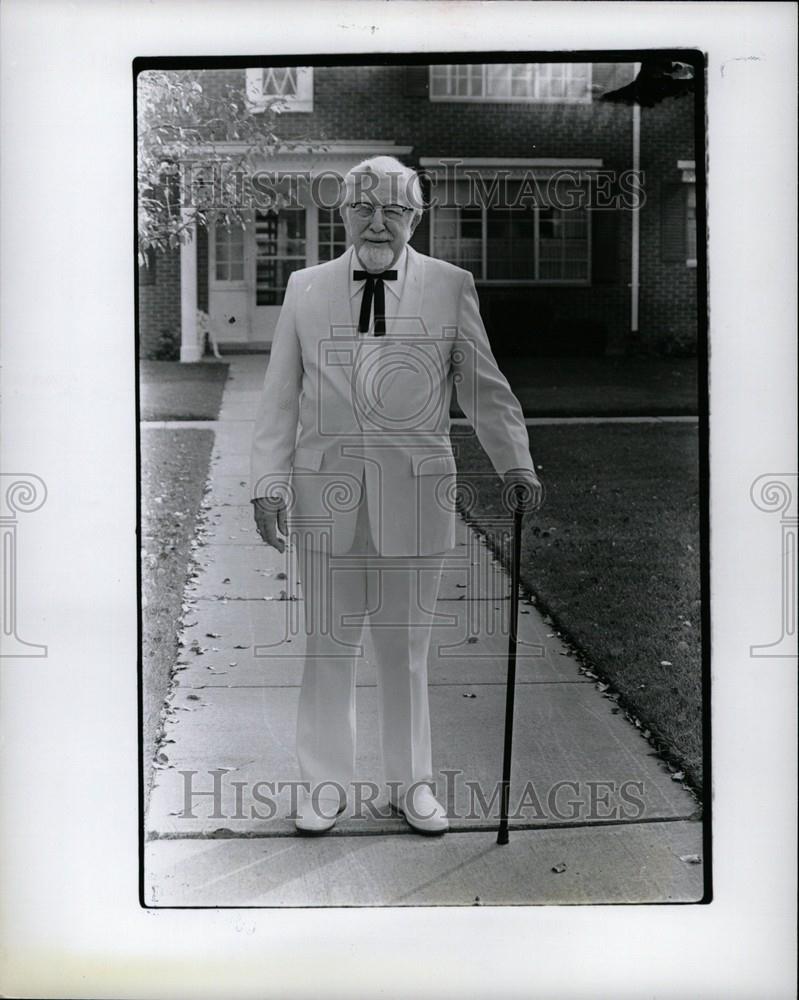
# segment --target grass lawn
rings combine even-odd
[[[606,357],[588,358],[506,358],[498,357],[498,362],[528,416],[608,416],[695,415],[697,411],[697,359],[629,358]],[[177,420],[216,419],[229,365],[223,362],[184,364],[179,362],[140,360],[141,395],[141,419],[146,420]],[[463,416],[453,399],[453,414]]]
[[[531,449],[546,490],[543,509],[525,517],[522,544],[522,577],[525,587],[537,596],[539,606],[620,696],[619,703],[649,729],[656,746],[683,768],[696,790],[702,789],[700,556],[697,429],[694,425],[556,425],[531,428]],[[460,474],[467,478],[470,470],[491,471],[490,462],[472,433],[452,433]],[[478,481],[478,499],[470,519],[479,526],[481,518],[502,511],[498,476]]]
[[[141,420],[153,421],[176,420],[214,420],[218,414],[229,365],[223,362],[199,362],[194,365],[171,361],[139,360]]]
[[[615,416],[696,415],[698,411],[697,382],[698,366],[696,358],[618,357],[552,358],[498,357],[497,362],[511,385],[527,416]]]
[[[143,744],[145,783],[149,786],[150,766],[158,730],[160,711],[167,693],[171,674],[177,657],[177,624],[181,616],[184,588],[191,555],[190,544],[194,535],[195,523],[203,496],[214,438],[212,430],[165,430],[144,428],[141,433],[141,472],[142,644],[144,717]]]

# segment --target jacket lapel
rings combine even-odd
[[[342,255],[331,262],[328,271],[328,286],[327,291],[329,310],[330,335],[334,337],[352,337],[356,335],[357,324],[353,324],[350,296],[350,273],[353,266],[352,261],[354,250],[351,245]]]
[[[396,319],[387,321],[387,336],[396,335],[419,335],[422,331],[419,325],[424,287],[424,264],[422,256],[408,245],[405,280],[397,310]]]

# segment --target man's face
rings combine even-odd
[[[346,200],[340,212],[350,241],[353,245],[361,263],[367,271],[377,272],[391,268],[396,263],[419,221],[420,213],[412,208],[405,179],[396,175],[384,176],[363,173],[347,189]]]

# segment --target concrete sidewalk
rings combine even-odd
[[[294,758],[294,729],[303,662],[302,594],[288,559],[262,544],[254,531],[248,493],[248,442],[267,359],[252,355],[233,358],[219,418],[202,521],[197,527],[196,562],[185,596],[180,656],[164,712],[165,724],[146,821],[145,899],[152,906],[290,906],[693,901],[702,898],[702,829],[695,800],[652,752],[651,746],[583,672],[533,603],[521,603],[511,812],[515,813],[509,846],[496,847],[497,791],[502,762],[509,580],[481,539],[460,521],[456,546],[448,556],[438,604],[430,666],[430,698],[437,791],[450,810],[451,833],[439,839],[422,838],[386,809],[385,790],[358,815],[353,797],[333,831],[321,838],[298,837],[291,818],[291,782],[300,779]],[[358,669],[358,780],[380,783],[374,662],[367,635]]]

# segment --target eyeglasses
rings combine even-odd
[[[385,219],[391,221],[400,221],[406,212],[410,212],[414,210],[408,207],[397,205],[375,205],[368,203],[359,202],[350,204],[349,207],[359,219],[371,219],[377,210],[382,210]]]

